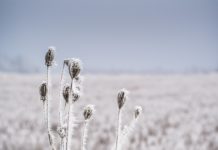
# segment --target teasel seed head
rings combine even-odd
[[[39,89],[41,100],[44,101],[46,100],[47,92],[47,85],[45,81],[43,81],[42,84],[41,84]]]
[[[125,89],[121,89],[118,93],[117,100],[118,104],[118,108],[121,109],[123,106],[127,98],[129,92]]]
[[[68,63],[69,73],[71,77],[71,79],[72,79],[76,78],[79,74],[82,68],[81,63],[82,62],[78,59],[70,59]]]
[[[81,75],[77,75],[79,76],[75,77],[74,84],[75,82],[75,89],[79,91],[82,91],[82,87],[83,77]]]
[[[72,98],[73,102],[75,102],[79,99],[81,95],[80,91],[76,90],[72,93]]]
[[[142,107],[141,106],[137,106],[135,107],[134,116],[135,118],[139,118],[138,117],[142,112]]]
[[[66,128],[64,127],[58,127],[57,131],[60,137],[63,138],[66,136]]]
[[[94,105],[87,105],[84,109],[83,115],[85,120],[87,121],[88,120],[92,117],[95,111]]]
[[[63,89],[63,96],[65,100],[66,103],[68,103],[69,96],[70,90],[70,86],[67,84],[66,84]]]
[[[55,49],[54,47],[49,47],[47,52],[45,56],[45,65],[48,66],[52,66],[53,62],[54,62],[54,58],[55,52],[54,53]]]

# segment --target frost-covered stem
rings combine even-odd
[[[133,134],[135,129],[138,122],[138,120],[140,116],[142,113],[142,107],[140,106],[136,106],[134,111],[134,115],[133,119],[130,124],[129,126],[125,126],[123,130],[121,131],[120,136],[119,146],[121,146],[118,148],[123,149],[124,149],[123,146],[127,144],[126,143],[131,135]]]
[[[59,116],[60,126],[63,127],[63,123],[64,113],[64,99],[62,95],[63,86],[64,82],[64,73],[65,63],[63,63],[62,71],[61,76],[60,85],[59,100]]]
[[[45,102],[46,102],[46,107],[45,112],[46,110],[45,114],[46,112],[46,121],[48,133],[49,143],[53,150],[55,150],[55,146],[54,146],[52,137],[51,133],[51,129],[50,114],[50,105],[51,97],[50,90],[51,86],[50,75],[50,68],[51,67],[47,66],[47,91],[48,95],[47,93],[47,98]]]
[[[65,149],[66,139],[65,141],[66,138],[65,137],[61,137],[60,146],[60,150],[65,150],[66,148]]]
[[[124,146],[126,142],[127,142],[129,138],[133,133],[136,127],[138,120],[138,118],[134,118],[131,122],[129,126],[124,128],[121,133],[120,135],[120,139],[119,143],[121,150],[123,145]]]
[[[119,141],[120,143],[120,139],[119,135],[120,137],[121,125],[121,109],[118,110],[118,115],[117,128],[117,132],[116,141],[115,150],[120,150],[119,143],[120,145]]]
[[[88,132],[89,120],[85,120],[84,125],[82,136],[81,142],[82,140],[81,146],[81,150],[86,150],[86,146],[87,142]]]
[[[69,109],[69,113],[70,117],[69,115],[68,127],[67,142],[67,150],[70,150],[71,145],[72,141],[73,127],[73,120],[74,122],[73,118],[74,119],[72,115],[73,113],[73,108],[74,110],[73,106],[74,108],[73,104],[71,104]]]
[[[63,120],[64,116],[64,100],[62,94],[64,79],[64,71],[65,63],[63,63],[62,71],[61,75],[60,86],[59,101],[59,118],[60,126],[62,129],[64,122]],[[64,138],[61,138],[60,149],[63,150],[64,150]]]
[[[70,150],[70,148],[72,140],[71,135],[72,137],[73,129],[73,124],[74,126],[73,121],[74,121],[73,118],[74,120],[73,116],[74,118],[73,113],[73,104],[72,100],[73,86],[73,78],[71,81],[70,89],[69,98],[68,102],[69,102],[68,118],[67,127],[67,132],[66,139],[67,137],[66,142],[66,150]]]
[[[61,138],[61,142],[60,147],[61,150],[64,150],[64,140],[63,142],[64,138]]]
[[[48,130],[48,115],[47,117],[48,113],[48,102],[46,99],[43,103],[43,110],[45,123],[47,127]],[[46,131],[48,132],[49,143],[50,145],[50,137],[49,130]]]

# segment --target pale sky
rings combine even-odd
[[[56,46],[57,62],[60,67],[64,58],[74,57],[79,58],[83,61],[84,68],[89,71],[107,72],[114,71],[140,72],[155,71],[171,71],[182,72],[192,70],[212,70],[218,68],[218,1],[214,0],[82,0],[78,1],[68,0],[0,0],[0,70],[7,71],[27,71],[42,70],[44,66],[44,54],[48,46]]]

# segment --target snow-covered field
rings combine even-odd
[[[115,140],[115,128],[117,117],[117,111],[116,94],[119,89],[125,87],[130,91],[130,98],[125,105],[124,118],[124,123],[131,122],[133,109],[135,105],[142,105],[144,110],[139,125],[130,139],[127,150],[218,150],[218,74],[186,75],[93,75],[85,75],[84,86],[84,94],[78,102],[76,111],[79,121],[82,116],[82,109],[85,105],[90,103],[96,105],[96,114],[90,126],[88,141],[88,150],[110,150]],[[42,75],[28,75],[0,74],[0,150],[48,150],[48,141],[45,126],[43,120],[43,116],[42,103],[39,99],[39,85],[44,78]],[[54,129],[57,128],[58,118],[58,100],[59,76],[55,76],[53,81],[53,104],[52,108],[53,116],[52,120]],[[75,150],[80,148],[80,128],[78,128],[75,137]]]

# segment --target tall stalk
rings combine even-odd
[[[45,104],[44,108],[45,114],[45,121],[47,125],[47,130],[48,134],[49,144],[52,149],[53,150],[55,150],[56,149],[54,145],[54,143],[51,126],[50,117],[51,110],[50,109],[51,93],[50,91],[51,87],[51,78],[50,80],[51,76],[50,73],[51,69],[50,71],[52,65],[54,61],[54,51],[55,51],[53,47],[50,47],[47,52],[45,56],[45,64],[47,67],[46,85],[46,98],[44,102]]]
[[[64,130],[64,126],[63,128],[64,124],[64,99],[62,94],[64,81],[64,75],[65,63],[63,63],[63,65],[61,75],[60,83],[59,102],[59,117],[60,129],[63,130]],[[61,136],[60,138],[61,138],[60,146],[60,150],[64,150],[64,144],[65,136]]]
[[[61,74],[60,84],[60,88],[59,92],[60,90],[59,95],[59,119],[60,127],[63,127],[64,121],[63,122],[64,118],[63,120],[64,116],[64,99],[62,94],[64,81],[64,73],[65,63],[63,63],[62,71]]]
[[[121,114],[122,116],[122,111],[123,105],[124,105],[127,98],[128,92],[127,90],[123,89],[121,89],[118,93],[117,97],[118,109],[118,114],[117,129],[116,142],[115,146],[115,150],[120,150],[120,135],[121,131],[122,121],[121,122],[122,117]]]
[[[86,146],[88,133],[88,126],[89,122],[87,121],[85,121],[84,124],[83,132],[82,133],[82,137],[81,142],[82,140],[81,145],[81,150],[86,150]]]
[[[80,95],[79,91],[77,92],[75,91],[74,86],[74,81],[79,75],[82,68],[81,65],[80,60],[76,59],[71,59],[68,61],[68,65],[69,73],[71,78],[71,82],[69,95],[69,99],[68,104],[69,102],[68,118],[67,130],[66,149],[69,150],[71,145],[72,140],[72,136],[74,129],[75,125],[76,127],[74,114],[73,112],[74,102],[78,100],[80,96],[79,93]]]
[[[134,111],[134,115],[133,119],[130,123],[129,126],[125,126],[125,127],[120,133],[119,148],[121,149],[125,149],[122,147],[127,145],[128,138],[133,134],[135,129],[138,122],[139,116],[141,115],[142,111],[142,107],[140,106],[136,106]]]
[[[66,146],[67,150],[69,150],[71,145],[71,140],[72,132],[73,128],[72,130],[73,121],[73,117],[72,119],[73,115],[73,104],[72,100],[73,86],[73,80],[72,78],[70,88],[69,99],[68,104],[69,102],[69,108],[67,118],[68,118],[67,121],[67,132],[66,139],[67,137],[66,142]]]
[[[116,141],[115,150],[120,150],[119,147],[120,140],[121,126],[121,111],[119,108],[118,113],[118,117],[117,126],[117,130]]]
[[[85,120],[84,122],[84,126],[82,134],[81,145],[81,150],[86,150],[87,139],[88,135],[88,129],[89,123],[92,117],[95,110],[93,105],[87,105],[84,109],[83,115]]]
[[[47,116],[47,124],[48,136],[50,145],[52,149],[53,150],[55,150],[56,149],[54,145],[54,142],[52,134],[51,123],[51,116],[50,118],[51,110],[51,104],[50,106],[51,100],[51,95],[50,91],[51,87],[50,70],[50,68],[48,65],[47,70],[47,94],[48,92],[47,96],[46,105],[47,110],[46,108],[47,112],[46,110]]]
[[[47,78],[46,79],[48,88],[47,86],[47,88],[48,96],[47,94],[46,106],[46,110],[47,120],[47,124],[48,136],[50,145],[52,145],[51,133],[50,130],[51,132],[50,125],[50,112],[49,114],[50,110],[50,89],[49,91],[50,87],[50,77],[49,79],[50,73],[50,67],[47,67]]]

